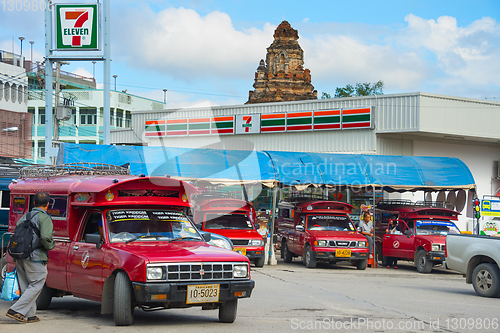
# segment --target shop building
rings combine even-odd
[[[467,165],[474,177],[479,197],[496,194],[500,186],[498,162],[500,158],[500,132],[497,127],[500,122],[500,103],[483,100],[419,93],[394,94],[359,97],[271,103],[201,108],[131,111],[131,128],[111,130],[111,143],[118,144],[198,148],[219,142],[232,149],[247,149],[281,151],[343,153],[388,155],[457,157]],[[414,200],[424,200],[423,193],[409,193],[402,196]],[[461,220],[462,227],[468,228],[467,208],[463,208]],[[434,192],[433,199],[438,196]]]

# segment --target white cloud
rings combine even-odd
[[[252,77],[260,59],[265,57],[265,48],[271,43],[274,27],[267,23],[262,29],[254,28],[242,31],[236,30],[232,24],[231,18],[225,13],[214,11],[203,17],[193,10],[181,8],[169,8],[156,13],[148,9],[143,11],[134,10],[123,14],[114,32],[119,37],[115,39],[119,44],[114,44],[113,51],[114,57],[125,61],[130,65],[151,68],[163,72],[168,75],[188,81],[192,81],[198,77],[211,77],[215,76],[228,78],[241,77]]]
[[[91,78],[93,77],[92,73],[91,73],[82,67],[78,67],[77,69],[73,71],[73,75],[74,74],[86,77],[87,78]]]

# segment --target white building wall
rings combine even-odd
[[[477,188],[479,199],[485,195],[489,195],[497,193],[500,187],[500,181],[497,177],[498,160],[500,159],[500,147],[490,147],[478,145],[469,145],[463,144],[445,143],[437,141],[414,141],[413,146],[415,156],[431,156],[454,157],[458,158],[468,166],[474,177]],[[472,230],[472,219],[466,216],[470,215],[465,207],[459,219],[459,228],[466,230]],[[423,200],[423,193],[417,193],[413,195],[418,200]],[[435,199],[437,194],[433,192],[433,198]]]
[[[28,78],[25,69],[22,67],[12,65],[0,62],[0,109],[10,111],[23,112],[27,112],[27,108]]]

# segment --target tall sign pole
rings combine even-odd
[[[57,150],[52,147],[53,141],[53,125],[52,66],[54,61],[104,61],[103,115],[103,144],[110,144],[110,0],[102,0],[89,4],[50,4],[50,8],[45,11],[45,24],[46,72],[45,80],[46,95],[45,105],[46,109],[45,152],[45,164],[51,164],[51,157],[57,157]],[[55,39],[53,39],[52,27],[55,27]],[[101,47],[101,40],[104,40],[104,48]],[[51,23],[55,17],[55,24]],[[94,51],[91,54],[85,51]]]
[[[103,76],[104,80],[103,103],[103,144],[108,145],[110,144],[110,7],[109,0],[104,0],[103,4],[104,20],[104,65]]]
[[[51,60],[52,50],[52,12],[48,7],[45,11],[45,116],[45,164],[48,165],[52,164],[51,158],[52,156],[53,115],[52,96],[53,74],[52,68],[53,66],[53,61]]]

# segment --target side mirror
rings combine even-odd
[[[302,232],[306,231],[305,230],[304,226],[300,225],[298,225],[295,227],[296,231]]]
[[[412,234],[410,230],[405,230],[404,234],[409,238],[409,236],[410,238]]]
[[[85,237],[85,241],[86,243],[95,244],[97,249],[100,249],[102,244],[101,243],[101,236],[98,234],[86,234]]]
[[[203,238],[206,242],[208,242],[212,239],[211,234],[212,233],[201,231],[200,232]]]

